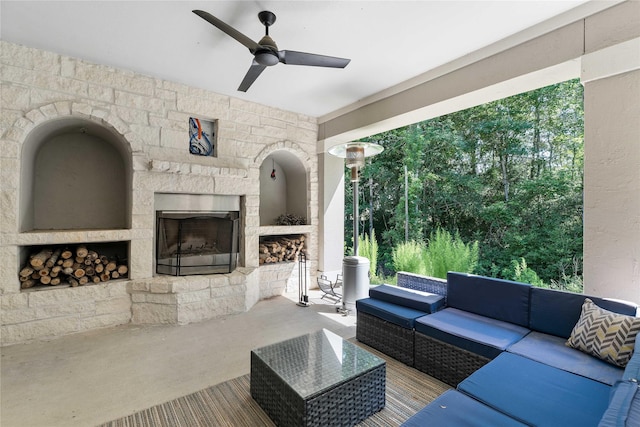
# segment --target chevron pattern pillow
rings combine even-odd
[[[583,304],[580,317],[565,345],[572,347],[617,366],[625,368],[633,353],[636,337],[640,329],[640,317],[636,317],[619,314],[600,308],[587,297]]]

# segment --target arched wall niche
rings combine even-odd
[[[260,226],[276,225],[276,220],[280,215],[289,214],[304,218],[308,224],[309,216],[308,183],[308,170],[302,160],[293,152],[283,149],[276,149],[265,156],[260,166]],[[271,176],[275,169],[275,179]]]
[[[123,137],[111,127],[83,117],[65,116],[39,124],[28,134],[23,143],[21,157],[20,212],[20,231],[126,229],[131,227],[132,181],[131,155],[129,145]]]

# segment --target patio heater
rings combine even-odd
[[[343,258],[343,288],[342,305],[338,311],[345,315],[355,309],[355,300],[368,297],[369,283],[369,259],[359,256],[358,246],[359,226],[359,199],[358,195],[360,170],[365,166],[365,158],[374,156],[382,152],[384,148],[377,144],[366,142],[351,142],[330,148],[328,153],[346,160],[346,166],[350,168],[353,193],[353,241],[354,255]]]

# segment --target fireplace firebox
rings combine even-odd
[[[156,273],[178,276],[223,273],[229,273],[236,269],[239,249],[239,212],[206,212],[157,211]]]

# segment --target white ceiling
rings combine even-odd
[[[569,16],[571,9],[587,6],[583,0],[530,1],[226,1],[19,1],[2,0],[0,4],[1,39],[116,67],[316,117],[321,117],[549,19],[561,20],[557,15]],[[253,58],[245,47],[191,12],[194,8],[205,10],[256,41],[265,33],[257,17],[258,11],[269,10],[277,14],[277,21],[269,30],[279,48],[348,58],[352,61],[344,70],[279,64],[266,70],[245,94],[237,89]]]

